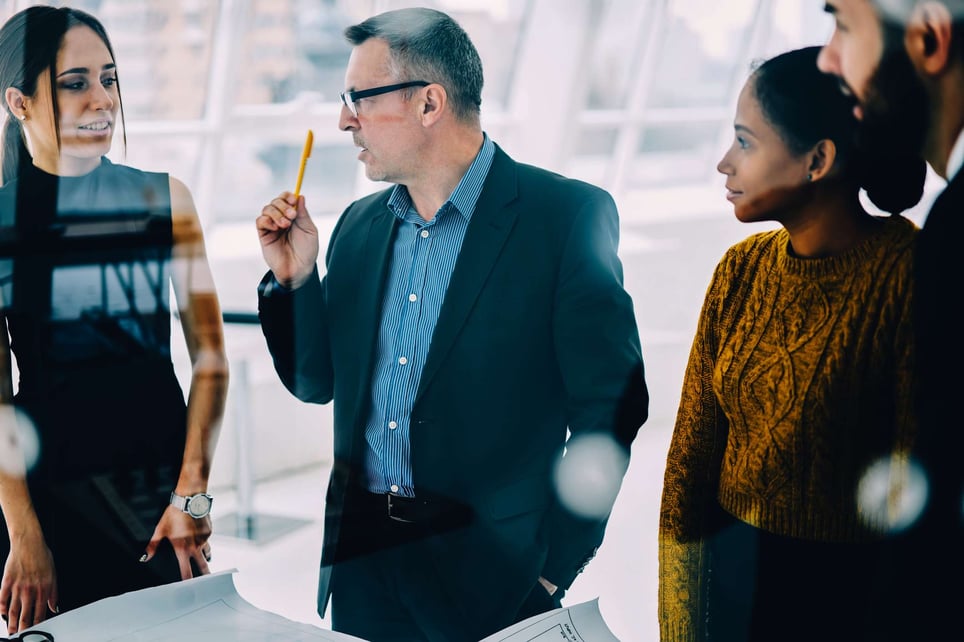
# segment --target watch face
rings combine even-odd
[[[187,508],[187,512],[193,517],[198,518],[203,517],[209,513],[212,503],[210,497],[201,493],[190,498]]]

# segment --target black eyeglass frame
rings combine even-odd
[[[41,639],[45,642],[54,642],[55,640],[53,635],[44,631],[38,630],[33,630],[31,631],[23,631],[13,637],[0,637],[0,642],[20,642],[24,640],[31,640],[31,638],[37,638]]]
[[[354,117],[358,116],[355,102],[362,99],[376,96],[412,87],[424,87],[434,83],[420,81],[411,81],[355,91],[346,91],[339,94],[343,104],[347,107]]]

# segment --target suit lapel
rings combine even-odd
[[[469,225],[441,308],[415,398],[416,404],[444,360],[467,317],[501,251],[513,227],[517,214],[514,209],[506,207],[517,195],[517,180],[515,163],[497,147],[493,163]]]
[[[385,200],[378,200],[379,210],[375,210],[372,214],[365,240],[363,251],[358,253],[362,260],[356,266],[358,273],[357,326],[359,351],[356,363],[358,368],[358,397],[356,401],[356,416],[362,421],[367,420],[364,411],[373,376],[373,353],[377,342],[381,316],[385,281],[387,277],[394,231],[398,220],[387,207]]]

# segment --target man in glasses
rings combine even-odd
[[[835,17],[836,29],[821,54],[819,67],[840,77],[846,90],[853,95],[870,144],[904,145],[919,152],[947,185],[926,215],[915,253],[915,313],[918,444],[913,456],[926,483],[926,503],[908,516],[909,526],[890,539],[882,569],[885,606],[875,619],[882,635],[874,639],[940,640],[959,627],[958,618],[964,535],[964,424],[958,401],[964,385],[964,345],[958,299],[964,291],[964,263],[960,260],[958,246],[964,235],[964,57],[964,0],[827,0],[826,10]]]
[[[322,277],[316,267],[320,243],[303,198],[286,192],[264,207],[256,222],[269,271],[259,286],[261,324],[281,380],[301,400],[324,403],[334,399],[334,466],[328,492],[318,609],[323,615],[331,595],[333,628],[369,640],[477,640],[520,619],[558,607],[563,594],[596,552],[628,459],[629,446],[647,415],[648,398],[632,301],[622,285],[622,267],[617,255],[618,219],[613,199],[601,189],[513,161],[484,133],[479,122],[483,73],[478,53],[462,28],[446,14],[427,9],[404,9],[375,16],[345,31],[352,48],[338,127],[351,134],[369,179],[394,183],[394,187],[349,204],[331,234]],[[566,503],[554,485],[554,477],[588,494],[589,502]],[[585,483],[574,479],[568,470],[586,474]]]

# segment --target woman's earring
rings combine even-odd
[[[808,182],[812,182],[813,178],[812,173],[808,173],[807,176],[807,180]]]
[[[21,114],[17,117],[22,121],[25,121],[26,119],[26,114]]]

